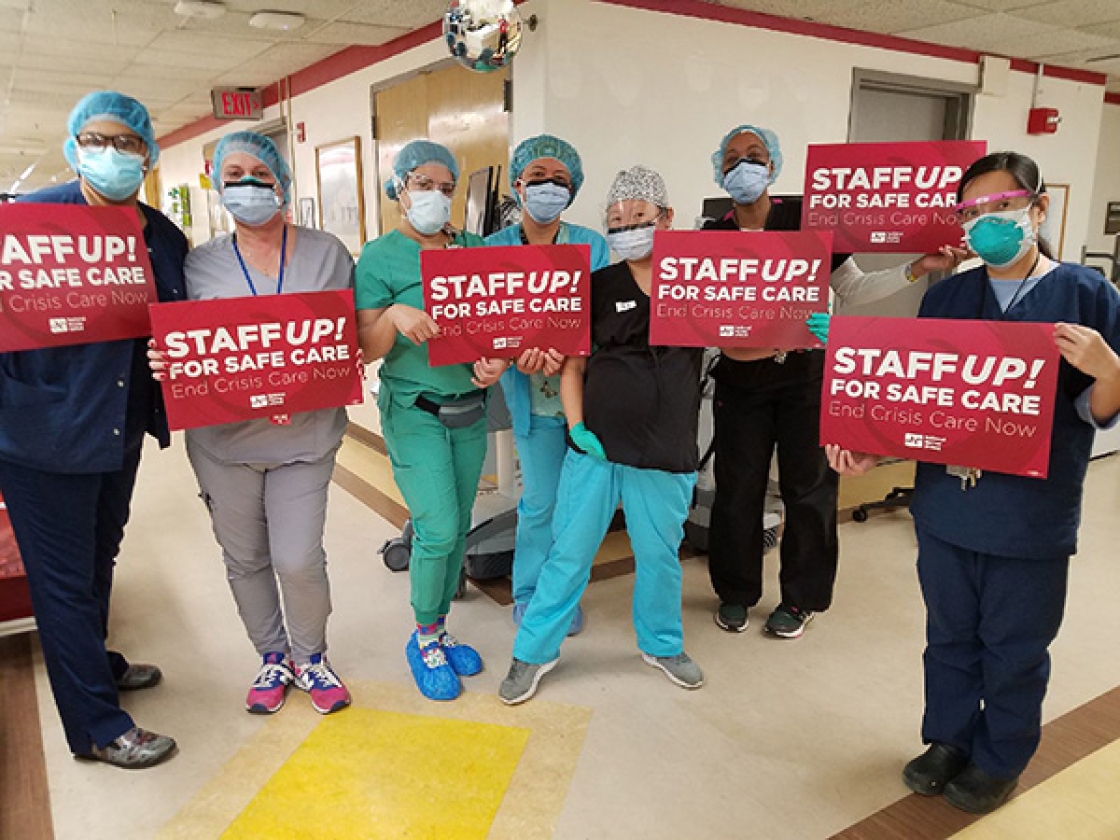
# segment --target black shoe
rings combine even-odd
[[[903,770],[903,781],[909,789],[922,796],[932,796],[940,794],[949,782],[959,775],[968,764],[968,757],[959,748],[943,743],[933,743],[923,754],[910,761]]]
[[[1000,779],[991,776],[974,764],[970,764],[944,787],[944,797],[950,804],[959,809],[974,814],[986,814],[992,812],[1006,802],[1017,785],[1018,777],[1010,779]]]
[[[176,742],[172,738],[154,733],[135,726],[103,748],[93,746],[88,754],[76,754],[74,758],[103,762],[125,769],[144,769],[155,765],[171,757],[177,750]]]
[[[158,666],[149,664],[130,664],[126,672],[116,679],[116,684],[119,691],[142,690],[156,685],[162,680],[162,672]]]
[[[749,625],[749,609],[742,605],[722,602],[715,614],[715,622],[720,628],[729,632],[741,633],[745,631]]]

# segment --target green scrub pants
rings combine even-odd
[[[460,576],[467,534],[487,446],[487,425],[485,417],[470,426],[458,429],[445,428],[434,415],[413,406],[403,405],[386,393],[384,387],[379,401],[382,427],[396,482],[409,510],[414,532],[410,562],[411,602],[417,624],[431,624],[448,613]]]

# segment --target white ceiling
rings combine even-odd
[[[440,18],[447,0],[225,0],[227,14],[213,21],[179,17],[172,12],[176,0],[0,0],[0,192],[6,191],[32,163],[36,167],[20,189],[33,189],[70,176],[60,150],[68,111],[81,96],[95,88],[113,88],[138,97],[149,107],[160,136],[210,113],[209,89],[214,86],[264,86],[354,44],[379,45]],[[1089,70],[1109,74],[1109,89],[1120,91],[1120,0],[708,0],[718,4]],[[300,12],[309,20],[291,33],[249,28],[252,12],[263,10]]]

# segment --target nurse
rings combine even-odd
[[[26,571],[47,672],[70,750],[76,756],[132,769],[150,767],[174,754],[175,740],[140,728],[120,706],[119,691],[154,687],[162,678],[158,667],[131,663],[121,654],[106,648],[114,568],[127,520],[145,433],[151,433],[164,448],[171,443],[161,398],[148,370],[145,338],[0,354],[0,485]],[[112,91],[98,91],[83,98],[70,113],[64,153],[79,179],[23,197],[22,202],[125,207],[137,215],[150,256],[159,301],[184,299],[183,262],[189,246],[184,236],[166,216],[137,200],[146,174],[158,160],[159,152],[148,111],[139,101]]]
[[[500,380],[511,415],[515,441],[520,462],[523,488],[517,509],[517,528],[512,579],[514,624],[519,624],[532,594],[551,543],[551,530],[559,477],[566,450],[564,413],[559,391],[559,369],[564,357],[551,349],[531,348],[522,353],[516,364]],[[561,216],[575,198],[584,180],[581,160],[575,148],[561,139],[547,134],[526,139],[515,148],[509,167],[511,187],[523,211],[522,223],[504,228],[486,238],[487,245],[589,244],[592,272],[604,267],[609,263],[609,248],[601,233],[562,221]],[[577,607],[569,632],[572,636],[582,628],[583,612]]]
[[[969,246],[985,265],[940,282],[926,293],[918,317],[1054,323],[1053,336],[1062,357],[1047,479],[974,472],[972,481],[960,477],[965,468],[919,463],[912,507],[918,541],[918,574],[927,610],[927,644],[924,655],[925,705],[921,739],[930,747],[907,765],[902,775],[908,787],[922,795],[942,794],[956,808],[986,814],[1006,801],[1040,742],[1042,705],[1050,672],[1049,648],[1063,617],[1070,556],[1075,553],[1083,484],[1095,429],[1114,425],[1120,404],[1120,296],[1101,274],[1081,265],[1055,262],[1037,235],[1050,201],[1040,172],[1033,160],[1014,152],[997,152],[980,159],[966,171],[959,186],[957,211]],[[878,459],[827,445],[828,462],[843,476],[865,473]]]
[[[607,194],[607,240],[623,260],[594,273],[592,280],[592,356],[567,358],[562,373],[562,395],[572,448],[564,458],[553,528],[554,540],[516,637],[510,669],[498,692],[502,702],[513,706],[532,698],[542,677],[557,665],[560,647],[588,582],[594,556],[621,501],[635,557],[633,619],[642,660],[685,689],[702,687],[703,672],[683,649],[679,548],[695,482],[702,349],[652,346],[648,343],[654,231],[670,229],[673,215],[661,175],[641,165],[619,173]]]
[[[429,366],[427,342],[438,335],[438,326],[424,310],[420,257],[422,250],[483,246],[482,238],[450,228],[451,203],[460,169],[448,148],[423,139],[405,144],[393,162],[394,177],[386,186],[387,197],[399,203],[402,214],[397,228],[364,246],[356,271],[356,298],[360,341],[365,360],[382,359],[378,400],[382,427],[395,478],[409,510],[414,530],[410,563],[411,600],[416,626],[406,646],[406,657],[420,692],[431,700],[453,700],[461,691],[460,677],[478,674],[484,665],[476,650],[457,641],[446,629],[446,620],[460,577],[466,537],[486,449],[486,388],[495,383],[510,365],[503,360],[480,359],[472,365]]]
[[[724,350],[714,369],[715,492],[709,539],[709,565],[712,584],[720,602],[714,617],[717,625],[728,632],[744,632],[749,624],[749,610],[762,598],[764,537],[763,516],[772,460],[777,450],[780,492],[786,513],[781,543],[780,602],[767,619],[765,631],[782,639],[799,638],[816,612],[825,611],[831,604],[839,551],[836,527],[838,480],[819,445],[820,392],[823,379],[823,351]],[[801,201],[771,197],[768,190],[781,172],[783,157],[777,136],[768,129],[742,124],[728,132],[711,158],[716,182],[732,196],[733,208],[724,218],[705,224],[704,230],[799,230]],[[896,268],[864,274],[849,255],[834,254],[830,285],[842,303],[867,303],[895,293],[930,272],[954,268],[965,254],[958,249],[947,248]],[[809,328],[814,331],[818,317],[809,318]]]
[[[328,494],[336,457],[347,424],[346,410],[337,408],[187,430],[185,444],[225,562],[229,584],[247,633],[263,662],[245,700],[249,713],[272,714],[282,707],[290,684],[308,693],[314,710],[326,715],[350,704],[350,694],[328,661],[326,629],[331,603],[323,540]],[[345,289],[352,287],[354,266],[347,248],[332,234],[289,224],[283,215],[290,202],[291,176],[287,165],[270,138],[246,130],[225,135],[214,150],[213,169],[223,205],[234,218],[236,233],[211,240],[190,253],[185,266],[188,298],[200,300]]]

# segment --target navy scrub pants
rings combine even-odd
[[[104,747],[134,726],[131,717],[120,708],[116,681],[129,667],[124,657],[105,648],[114,563],[123,535],[142,449],[126,452],[122,469],[111,473],[63,474],[41,471],[0,460],[0,486],[26,571],[46,668],[70,749],[77,754],[88,754],[92,744]]]
[[[977,553],[946,543],[918,526],[918,573],[927,609],[927,646],[924,654],[925,712],[922,729],[923,742],[951,744],[969,754],[973,763],[993,777],[1007,779],[1018,777],[1037,750],[1041,734],[1041,712],[1050,672],[1049,645],[1056,636],[1064,613],[1069,563],[1066,556],[1045,560],[1016,558]]]

